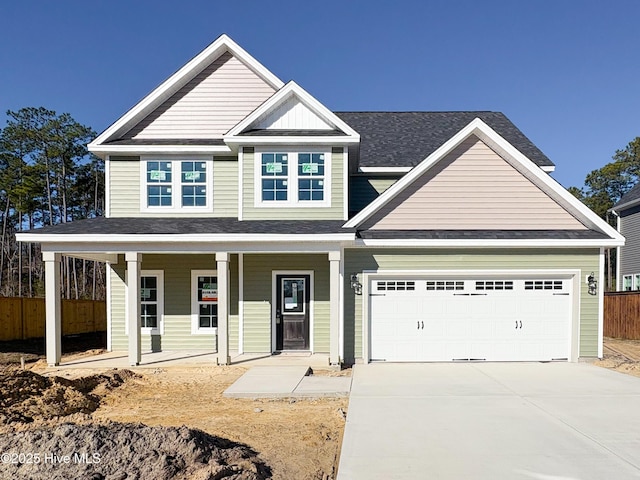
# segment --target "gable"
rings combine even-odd
[[[249,130],[273,130],[271,129],[292,130],[296,129],[305,130],[332,130],[336,127],[330,124],[321,118],[301,101],[297,96],[292,95],[275,108],[263,115],[250,125]]]
[[[253,70],[228,51],[222,54],[125,134],[122,138],[133,139],[203,139],[220,138],[231,128],[255,109],[274,93],[275,89]]]
[[[583,230],[587,228],[530,180],[475,135],[471,135],[399,193],[367,221],[363,227],[374,230]]]

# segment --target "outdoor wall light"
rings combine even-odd
[[[595,278],[594,272],[591,272],[591,274],[587,276],[588,292],[591,295],[596,295],[597,291],[597,282]]]
[[[356,295],[361,295],[362,293],[362,285],[359,281],[357,273],[353,273],[350,278],[351,282],[351,287],[354,291]]]

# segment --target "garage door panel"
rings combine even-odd
[[[446,279],[413,278],[409,279],[386,279],[372,282],[371,289],[374,296],[370,297],[371,358],[392,361],[450,361],[456,359],[485,359],[491,361],[530,360],[548,360],[568,357],[571,329],[572,306],[571,281],[566,279]]]

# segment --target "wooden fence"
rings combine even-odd
[[[640,292],[606,292],[604,295],[604,336],[626,339],[640,340]]]
[[[0,341],[20,340],[45,336],[45,298],[18,298],[0,297]],[[81,300],[62,300],[62,335],[68,335],[103,331],[107,330],[106,309],[105,301]]]

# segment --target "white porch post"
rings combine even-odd
[[[217,361],[219,365],[226,365],[230,364],[229,347],[228,321],[229,301],[229,252],[217,252],[215,256],[217,267],[218,293],[218,315],[217,338],[217,350],[218,356]]]
[[[61,300],[60,277],[60,268],[61,254],[52,252],[43,252],[43,260],[45,264],[46,330],[46,352],[47,362],[49,366],[59,366],[61,359],[61,337],[62,333],[61,322]]]
[[[341,255],[340,251],[332,251],[328,253],[330,265],[330,355],[329,361],[331,365],[339,365],[340,361],[340,311],[341,307],[340,302],[340,275]]]
[[[141,254],[134,252],[125,252],[126,268],[127,309],[128,335],[128,353],[129,363],[132,367],[141,364],[141,334],[140,311],[140,274]]]

